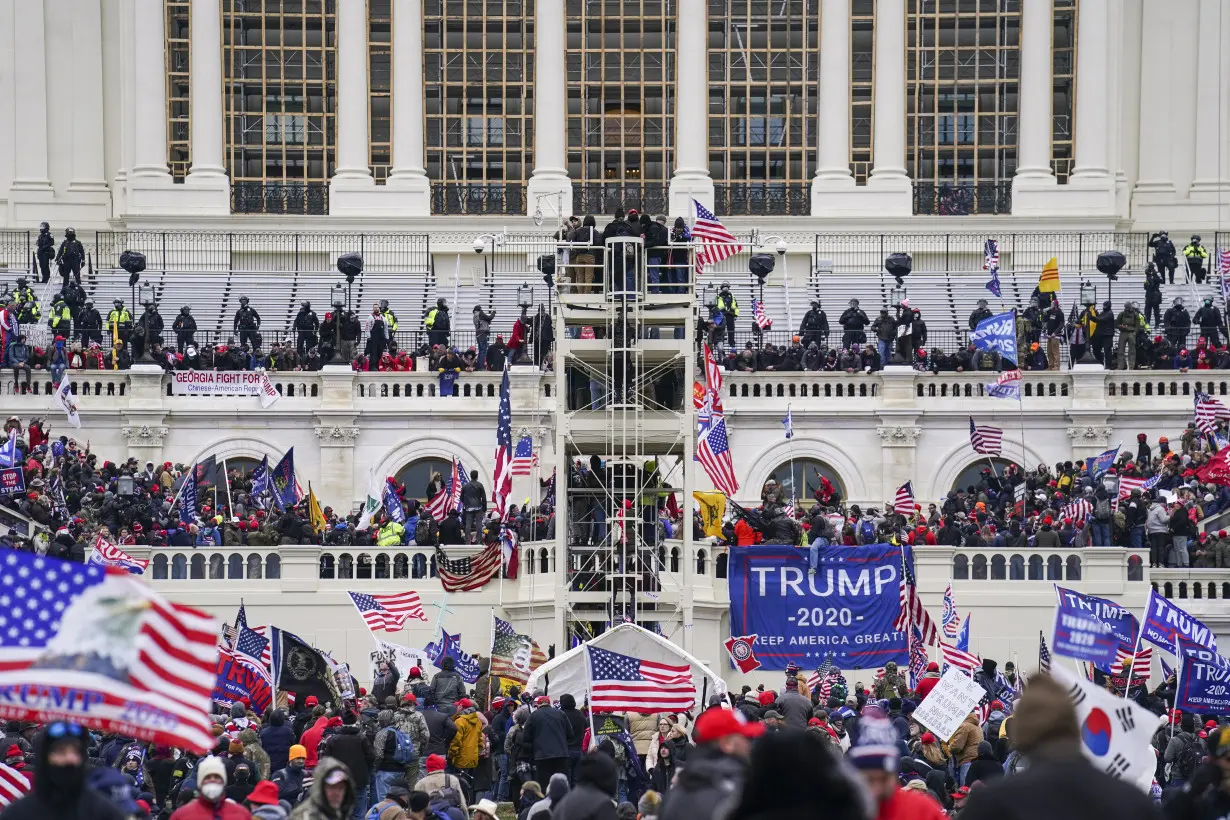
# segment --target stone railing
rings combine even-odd
[[[966,547],[954,552],[952,559],[952,579],[964,581],[1025,581],[1078,582],[1084,580],[1084,564],[1086,556],[1092,553],[1087,549],[1065,549],[1037,551],[1031,548],[1013,549],[986,547]],[[1113,552],[1123,554],[1121,563],[1122,579],[1128,582],[1145,582],[1145,563],[1142,555],[1131,551],[1113,548]],[[1102,549],[1097,549],[1098,554],[1107,553]]]
[[[1150,582],[1153,589],[1168,598],[1198,600],[1230,600],[1230,569],[1155,569],[1150,571]],[[1225,612],[1230,617],[1230,608]],[[1224,602],[1221,607],[1227,607]]]

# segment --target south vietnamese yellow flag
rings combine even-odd
[[[694,491],[693,496],[697,503],[702,521],[703,531],[706,536],[722,537],[722,522],[727,508],[727,497],[723,493],[714,491],[710,492]]]
[[[1048,293],[1055,293],[1060,291],[1060,283],[1058,265],[1056,257],[1052,257],[1043,267],[1037,287],[1039,292]]]
[[[309,513],[309,520],[315,534],[319,534],[324,532],[327,526],[327,523],[318,500],[309,481],[308,511]]]

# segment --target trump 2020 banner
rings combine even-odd
[[[1205,714],[1230,715],[1230,661],[1211,649],[1181,638],[1176,640],[1179,648],[1179,666],[1176,687],[1175,708]]]
[[[217,673],[212,695],[212,699],[221,705],[228,706],[242,698],[247,698],[255,711],[260,714],[273,703],[274,694],[270,676],[253,662],[243,656],[223,647],[219,651]]]
[[[873,668],[889,662],[908,663],[907,636],[893,627],[899,611],[900,574],[902,557],[900,547],[885,544],[860,547],[821,548],[816,574],[808,574],[807,552],[788,546],[761,546],[733,548],[730,553],[729,589],[731,604],[731,633],[737,635],[757,634],[756,656],[765,670],[784,670],[791,661],[803,668],[813,668],[828,658],[835,666],[846,669]]]
[[[1089,661],[1101,666],[1109,666],[1116,656],[1116,649],[1122,649],[1124,654],[1132,656],[1137,645],[1138,622],[1134,615],[1124,607],[1107,599],[1055,586],[1058,604],[1055,635],[1053,647],[1057,654]],[[1092,637],[1091,631],[1076,629],[1075,619],[1086,618],[1106,630],[1106,636],[1095,645],[1079,642]]]
[[[1208,627],[1163,596],[1151,589],[1147,604],[1140,637],[1171,653],[1177,636],[1197,644],[1216,650],[1217,646],[1214,634]]]

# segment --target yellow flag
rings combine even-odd
[[[1058,265],[1056,257],[1052,257],[1044,266],[1037,287],[1040,292],[1049,293],[1059,292],[1060,288],[1060,283]]]
[[[327,526],[327,523],[318,500],[309,481],[309,520],[315,534],[319,534],[324,532]]]
[[[704,534],[709,536],[722,537],[722,521],[726,511],[727,499],[723,493],[715,491],[711,492],[693,491],[693,497],[698,503],[702,521]]]

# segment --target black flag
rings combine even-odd
[[[322,704],[331,700],[337,705],[341,705],[341,696],[337,693],[330,668],[321,653],[290,633],[280,629],[277,636],[281,646],[275,648],[278,671],[278,678],[275,682],[276,689],[295,693],[297,702],[301,704],[306,696],[315,695]]]

